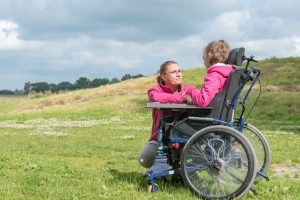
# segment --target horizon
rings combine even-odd
[[[107,79],[110,81],[115,78],[116,78],[121,82],[122,77],[128,74],[124,74],[120,77],[114,77],[110,78],[106,77],[94,77],[96,78],[82,77],[84,76],[79,77],[74,81],[64,80],[57,82],[51,82],[43,81],[31,82],[31,81],[24,82],[23,86],[21,89],[19,88],[12,89],[0,88],[0,91],[6,91],[4,90],[13,91],[24,91],[24,85],[28,82],[31,84],[39,83],[44,82],[45,82],[50,85],[50,84],[54,84],[58,85],[60,83],[64,82],[68,82],[74,85],[79,78],[86,78],[92,81],[95,79]],[[300,56],[296,56],[280,57],[273,56],[271,57],[258,60],[258,62],[270,59],[281,59],[296,58],[300,58]],[[141,73],[137,73],[135,74],[130,74],[128,75],[134,76],[140,74],[141,74],[145,77],[154,76],[157,74],[155,73],[147,75]],[[203,66],[196,66],[192,67],[187,67],[181,69],[186,70],[197,68],[206,68]],[[247,55],[245,56],[249,56],[251,55]]]

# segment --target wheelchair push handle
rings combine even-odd
[[[254,56],[252,55],[248,58],[244,56],[243,57],[242,59],[247,61],[246,62],[245,72],[248,72],[248,69],[250,62],[254,62],[257,63],[258,61],[254,59]],[[256,73],[256,70],[253,70],[253,73]]]
[[[247,60],[247,62],[253,62],[257,63],[258,61],[254,59],[254,56],[252,55],[248,58],[247,59],[244,55],[244,60]]]

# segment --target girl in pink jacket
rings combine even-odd
[[[160,68],[159,75],[157,78],[158,85],[148,90],[148,95],[150,103],[151,102],[170,103],[191,103],[191,97],[185,93],[188,91],[191,91],[197,89],[193,86],[182,86],[182,74],[179,66],[176,62],[172,61],[167,61],[162,64]],[[153,121],[152,126],[152,130],[150,138],[147,144],[143,148],[140,153],[138,159],[141,165],[147,168],[151,167],[156,156],[157,146],[157,133],[159,122],[164,116],[172,115],[172,112],[168,111],[164,111],[159,109],[152,109],[152,119]]]
[[[208,44],[204,50],[203,56],[204,62],[207,69],[207,73],[204,79],[204,83],[200,89],[188,90],[187,94],[191,96],[193,103],[200,107],[207,107],[211,102],[218,92],[222,91],[224,87],[226,81],[230,73],[235,67],[228,65],[228,56],[230,49],[229,45],[223,40],[216,40],[218,41],[213,41]]]

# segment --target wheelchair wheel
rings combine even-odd
[[[186,184],[191,190],[201,197],[207,199],[229,199],[243,195],[249,188],[255,179],[256,171],[255,153],[251,145],[246,138],[235,129],[225,126],[218,125],[205,128],[197,132],[189,139],[184,148],[181,157],[181,173]]]
[[[260,180],[264,177],[258,174],[260,173],[264,175],[267,176],[268,170],[270,163],[271,157],[271,153],[269,145],[266,139],[262,133],[255,127],[248,123],[244,125],[244,128],[242,133],[248,140],[256,151],[257,167],[257,171],[259,172],[256,176],[255,183],[258,183]]]

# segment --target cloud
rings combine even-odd
[[[248,53],[252,54],[255,53],[256,57],[256,58],[261,59],[274,56],[277,57],[286,57],[286,55],[291,56],[299,56],[300,54],[300,37],[285,37],[287,38],[271,39],[264,39],[252,40],[243,42],[242,46],[246,46],[248,50]]]
[[[0,9],[0,18],[10,16],[21,25],[23,37],[27,39],[44,40],[49,40],[68,37],[71,35],[80,35],[84,32],[90,35],[103,38],[123,40],[128,40],[151,41],[164,38],[164,39],[173,38],[177,39],[192,32],[205,29],[203,25],[217,13],[229,12],[238,8],[240,4],[238,0],[232,0],[225,3],[216,0],[212,0],[208,3],[196,0],[192,0],[187,3],[179,0],[166,0],[162,1],[158,0],[149,1],[129,0],[110,1],[98,0],[91,0],[84,2],[77,0],[60,0],[54,1],[46,0],[42,1],[28,0],[26,2],[13,0],[4,0]],[[23,9],[29,7],[31,9]]]
[[[22,40],[19,38],[18,25],[16,22],[12,21],[4,20],[0,20],[0,50],[14,50],[29,49],[38,48],[41,44],[41,42],[33,41],[26,41]]]
[[[0,23],[0,49],[17,49],[21,47],[22,43],[23,42],[18,39],[18,33],[16,30],[18,27],[19,26],[15,23],[11,21],[1,20]]]
[[[85,76],[89,78],[104,77],[120,77],[126,73],[151,75],[156,72],[160,64],[166,60],[175,60],[184,68],[189,67],[202,66],[202,51],[206,44],[212,40],[225,39],[233,47],[246,46],[246,53],[252,54],[259,58],[295,56],[299,55],[300,43],[300,27],[298,23],[300,2],[289,0],[267,0],[263,2],[256,0],[231,0],[227,1],[213,0],[207,1],[191,0],[187,2],[178,0],[151,1],[129,0],[108,1],[100,0],[91,0],[87,1],[73,0],[42,1],[32,0],[23,1],[13,0],[2,0],[0,10],[0,88],[6,88],[10,89],[21,88],[26,81],[36,82],[41,81],[53,82],[66,81],[74,81],[81,76]]]
[[[208,25],[206,30],[202,34],[203,37],[209,39],[207,40],[222,39],[220,38],[225,39],[229,41],[233,41],[240,40],[245,37],[247,33],[244,27],[246,27],[246,22],[249,20],[250,16],[249,12],[245,10],[246,11],[242,10],[243,11],[237,11],[222,13],[211,20],[210,24]]]

